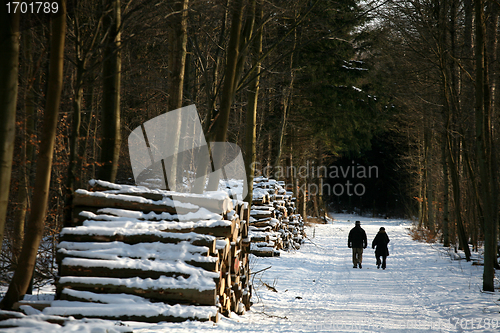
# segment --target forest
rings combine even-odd
[[[20,6],[16,12],[7,0],[0,10],[0,194],[1,280],[10,288],[0,307],[8,310],[34,284],[34,288],[57,276],[55,256],[59,233],[70,215],[74,190],[85,189],[92,178],[123,184],[134,184],[127,139],[132,130],[156,116],[193,104],[197,109],[207,141],[236,143],[244,153],[250,195],[253,177],[264,176],[283,181],[297,199],[298,212],[306,219],[322,218],[330,212],[353,212],[382,218],[397,217],[415,220],[415,237],[463,251],[468,261],[472,251],[484,251],[483,290],[494,291],[495,271],[498,267],[500,157],[500,99],[499,28],[500,2],[494,0],[130,0],[56,0],[44,13]]]

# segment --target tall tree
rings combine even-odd
[[[168,111],[176,110],[182,107],[186,61],[187,49],[188,0],[171,0],[169,6],[171,11],[168,26],[168,33],[167,38],[169,47],[168,58],[168,73],[167,77],[168,85]],[[178,170],[178,155],[174,155],[170,172],[168,179],[168,186],[170,190],[176,190],[177,186],[177,179],[182,179],[182,170]],[[181,133],[181,114],[178,113],[176,132],[172,136],[173,151],[178,152]]]
[[[21,35],[21,40],[25,65],[24,75],[28,76],[30,79],[26,89],[29,91],[25,94],[24,105],[25,113],[24,118],[17,122],[21,124],[19,130],[21,137],[21,152],[20,157],[21,166],[19,175],[18,192],[16,206],[16,212],[13,221],[12,248],[12,260],[14,264],[16,263],[22,247],[22,243],[24,236],[26,218],[26,214],[29,204],[30,181],[32,177],[32,159],[35,148],[32,139],[35,132],[35,120],[34,120],[36,105],[36,86],[38,82],[35,71],[35,66],[33,54],[33,35],[31,31],[27,31]]]
[[[231,26],[229,44],[227,49],[227,53],[224,82],[221,95],[221,101],[219,114],[214,127],[214,141],[221,142],[227,141],[226,140],[231,108],[235,95],[237,76],[237,66],[240,55],[240,41],[242,37],[243,14],[244,8],[243,4],[244,0],[235,0],[234,3]]]
[[[0,253],[2,246],[9,198],[9,194],[15,134],[15,121],[17,101],[18,83],[19,47],[19,26],[20,12],[13,14],[9,14],[5,5],[0,10],[0,118]]]
[[[475,39],[476,43],[475,47],[476,55],[476,105],[475,116],[477,157],[482,190],[481,193],[483,204],[483,214],[484,236],[485,240],[484,247],[484,261],[483,284],[483,290],[488,291],[494,291],[494,275],[495,277],[494,262],[496,259],[496,243],[495,234],[496,222],[494,218],[493,210],[498,208],[492,206],[493,202],[491,187],[492,174],[491,165],[491,121],[489,113],[489,93],[486,56],[485,54],[486,48],[486,28],[484,14],[484,0],[476,0],[475,5],[475,22],[476,32]]]
[[[248,104],[246,112],[245,137],[245,167],[247,175],[247,180],[248,192],[245,201],[251,205],[253,193],[253,180],[255,173],[256,151],[256,131],[257,109],[258,98],[260,86],[260,81],[261,63],[260,58],[262,54],[263,30],[263,26],[260,27],[253,42],[253,57],[254,55],[253,65],[256,69],[255,76],[250,83],[248,89]],[[256,24],[261,25],[262,23],[263,11],[261,1],[257,0],[256,3],[256,13],[257,17]]]
[[[110,12],[104,17],[104,25],[107,38],[105,44],[103,67],[103,94],[101,120],[102,135],[101,156],[101,168],[99,174],[100,179],[114,182],[115,180],[118,168],[119,157],[121,144],[120,111],[121,63],[121,4],[120,0],[108,0],[106,10]]]
[[[227,134],[229,124],[230,114],[236,90],[236,84],[238,77],[238,63],[240,55],[240,45],[242,37],[242,32],[244,5],[244,0],[235,0],[233,9],[229,43],[227,49],[224,84],[222,90],[219,114],[215,118],[215,123],[211,131],[206,135],[215,142],[226,142]],[[219,180],[215,175],[209,178],[208,190],[215,190],[218,188]],[[215,170],[219,170],[222,165],[222,160],[223,156],[219,156],[219,160],[213,160]]]
[[[30,232],[26,233],[17,268],[4,298],[0,304],[1,309],[11,309],[14,303],[21,299],[27,291],[35,265],[39,245],[43,235],[48,203],[50,179],[51,179],[52,163],[56,133],[63,80],[63,67],[66,26],[66,0],[61,0],[59,6],[61,13],[51,23],[51,39],[49,72],[46,104],[44,114],[43,127],[39,152],[37,158],[37,165],[33,195],[37,199],[33,201],[30,214],[27,223],[27,228]]]

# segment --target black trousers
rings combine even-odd
[[[386,260],[387,256],[376,255],[377,266],[382,265],[382,268],[385,269],[386,267]],[[382,261],[381,263],[380,257],[382,257]]]

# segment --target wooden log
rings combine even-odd
[[[279,251],[274,249],[274,244],[269,243],[265,243],[261,242],[263,243],[253,243],[251,244],[250,253],[256,256],[263,257],[271,257],[280,256],[280,252]]]
[[[162,276],[171,277],[182,277],[187,278],[194,273],[207,278],[217,279],[218,275],[200,268],[189,265],[183,262],[175,261],[162,261],[158,262],[145,259],[138,259],[122,258],[119,260],[110,260],[79,258],[64,258],[61,263],[59,272],[60,276],[78,276],[101,277],[126,278],[138,277],[145,279],[147,278],[158,279]]]
[[[181,193],[169,191],[157,190],[148,190],[144,188],[140,188],[133,186],[124,186],[98,180],[92,182],[90,190],[95,191],[105,191],[105,193],[116,194],[123,194],[142,197],[148,199],[159,201],[168,198],[179,202],[193,204],[202,207],[219,214],[224,213],[233,209],[232,200],[227,196],[223,197],[221,194],[217,197],[193,193]]]
[[[218,258],[213,258],[215,260],[202,260],[205,259],[213,259],[210,257],[206,257],[200,256],[200,258],[184,259],[185,263],[191,266],[201,268],[208,271],[214,272],[218,272],[219,266],[219,262]],[[61,262],[66,258],[76,257],[79,258],[88,258],[88,254],[84,251],[72,251],[70,255],[60,249],[56,255],[56,260],[61,266]],[[90,259],[107,259],[106,255],[99,256],[99,251]],[[135,259],[140,259],[140,257],[134,257],[132,256],[128,258]],[[155,260],[154,257],[149,259]],[[177,259],[170,259],[173,260],[179,260]]]
[[[273,249],[274,250],[253,250],[252,248],[251,253],[252,254],[258,257],[276,257],[280,256],[280,252]]]
[[[120,233],[120,230],[112,234],[103,229],[102,235],[95,232],[96,234],[89,235],[79,231],[77,226],[76,228],[64,228],[59,237],[60,242],[64,241],[73,242],[108,242],[119,241],[127,244],[150,243],[157,242],[175,244],[185,241],[198,246],[204,246],[208,248],[210,253],[214,253],[216,248],[216,238],[208,235],[202,235],[193,233],[185,234],[168,233],[159,231],[155,232],[151,232],[138,230],[137,232]]]
[[[274,204],[272,201],[271,203],[263,205],[253,205],[251,206],[251,210],[273,210],[274,208]]]
[[[217,248],[219,251],[219,259],[222,263],[223,262],[227,261],[230,253],[230,242],[229,238],[224,239],[226,240],[218,240],[217,244]]]
[[[269,226],[263,227],[256,227],[252,225],[249,227],[249,231],[254,232],[268,232],[272,231],[273,227]]]
[[[96,318],[106,320],[131,321],[152,323],[165,322],[182,322],[190,320],[193,321],[211,321],[215,322],[219,321],[218,314],[215,309],[204,314],[200,313],[193,316],[177,316],[167,312],[166,314],[140,315],[135,313],[150,312],[150,303],[141,303],[134,306],[134,311],[123,307],[123,305],[119,304],[101,304],[97,303],[92,307],[85,307],[83,311],[81,306],[67,306],[67,302],[63,304],[66,306],[53,306],[47,309],[47,314],[54,316],[71,316],[76,319],[91,318]],[[81,304],[81,302],[74,302],[77,304]],[[186,306],[190,305],[182,305]]]
[[[250,249],[251,239],[247,237],[247,238],[242,239],[241,244],[241,249],[243,254],[248,254]]]
[[[264,221],[256,221],[251,223],[251,227],[252,226],[260,228],[270,227],[273,228],[274,226],[275,225],[271,223],[271,219]]]
[[[84,217],[79,214],[85,211],[90,212],[97,214],[100,207],[78,206],[76,206],[72,208],[71,219],[70,221],[66,221],[65,225],[63,226],[68,227],[72,227],[81,226],[86,218]]]
[[[124,284],[114,284],[107,282],[110,279],[99,279],[95,278],[86,278],[80,282],[63,282],[57,284],[58,293],[62,300],[74,300],[63,291],[66,288],[83,291],[89,291],[94,293],[109,294],[125,294],[134,295],[146,298],[152,301],[157,301],[169,304],[216,305],[216,292],[215,288],[201,291],[197,288],[179,288],[166,286],[157,288],[149,288],[145,289],[136,287],[131,287]],[[122,281],[125,279],[116,279]]]
[[[251,307],[252,304],[251,299],[251,291],[250,293],[251,288],[248,288],[243,291],[242,301],[245,307],[246,311],[249,311]]]
[[[235,294],[234,290],[231,290],[230,294],[231,304],[230,308],[232,312],[237,312],[237,310],[238,300]]]
[[[265,210],[259,211],[261,210],[252,210],[251,213],[251,217],[252,217],[258,220],[259,219],[270,218],[274,218],[275,216],[275,215],[274,211],[269,211]]]
[[[261,242],[265,242],[269,241],[269,236],[265,234],[261,235],[260,235],[257,233],[253,233],[251,237],[251,242],[254,243]]]
[[[230,241],[232,242],[236,242],[240,236],[241,232],[240,228],[240,224],[239,219],[234,221],[235,225],[235,226],[232,233],[230,237]]]
[[[160,231],[167,232],[171,232],[186,233],[193,232],[198,234],[211,235],[217,237],[221,237],[225,238],[231,236],[234,232],[236,225],[235,223],[231,223],[231,224],[212,227],[192,227],[180,228],[176,227],[168,228],[164,228]]]
[[[179,221],[179,215],[166,212],[143,214],[139,210],[135,210],[116,208],[95,207],[87,206],[74,206],[72,209],[72,218],[71,223],[65,225],[65,227],[78,226],[82,225],[83,221],[91,219],[100,220],[104,221],[110,217],[108,216],[125,217],[130,217],[142,221]],[[96,214],[91,218],[89,212],[90,213]]]
[[[249,229],[249,224],[248,220],[242,220],[240,223],[240,227],[241,231],[240,235],[242,239],[246,238],[248,237]]]
[[[267,222],[271,221],[272,218],[270,217],[268,217],[260,219],[256,219],[252,217],[250,219],[250,225],[254,225],[252,224],[262,222]]]
[[[15,302],[12,309],[17,311],[21,309],[19,308],[26,305],[30,306],[35,309],[42,311],[46,308],[51,306],[51,301],[26,301],[22,300],[22,301]]]
[[[223,294],[224,296],[224,292],[226,287],[226,282],[225,278],[220,278],[218,286],[218,295],[222,296]]]
[[[77,190],[74,195],[73,204],[75,206],[83,206],[107,208],[117,208],[143,211],[147,212],[151,211],[156,212],[167,212],[173,214],[177,213],[176,212],[175,206],[172,200],[163,201],[165,200],[153,200],[131,195],[119,194],[114,194],[99,192],[90,192],[83,190]],[[190,208],[186,208],[189,206],[183,206],[183,209],[187,209],[192,212],[196,212],[200,207],[194,205]]]

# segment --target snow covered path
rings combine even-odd
[[[284,253],[278,258],[255,258],[252,268],[254,272],[270,267],[262,273],[256,274],[254,284],[258,288],[253,298],[254,304],[251,311],[241,317],[224,318],[216,325],[203,323],[157,324],[128,323],[136,332],[198,332],[202,331],[225,332],[477,332],[499,332],[500,322],[498,294],[481,293],[482,268],[463,261],[452,260],[442,251],[440,246],[414,242],[408,234],[408,224],[399,220],[380,220],[344,215],[336,215],[334,224],[320,225],[308,229],[309,240],[298,252]],[[363,269],[353,269],[351,259],[351,251],[347,246],[347,235],[356,220],[360,220],[368,236],[369,247],[380,226],[384,226],[391,240],[386,271],[376,269],[374,253],[370,247],[364,251]],[[275,287],[276,293],[263,285],[261,281]]]

